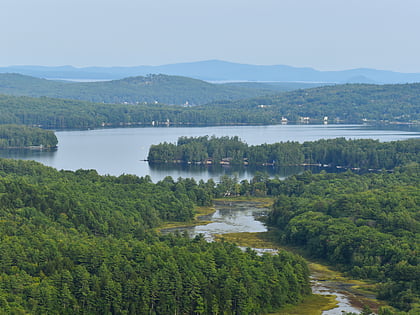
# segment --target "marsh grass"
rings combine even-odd
[[[271,197],[257,197],[243,196],[239,196],[237,197],[227,197],[214,199],[215,201],[224,202],[242,202],[246,201],[250,202],[257,203],[256,207],[261,208],[266,208],[270,209],[273,204],[275,200],[275,198]]]
[[[285,250],[303,256],[307,261],[311,273],[317,280],[324,281],[333,281],[352,285],[351,290],[363,296],[370,295],[374,295],[376,290],[376,284],[347,278],[343,273],[338,271],[327,265],[322,261],[314,261],[307,256],[306,253],[299,248],[295,247],[280,245],[278,241],[278,231],[275,229],[270,229],[266,232],[252,232],[230,233],[214,236],[216,241],[225,241],[230,242],[242,247],[262,249],[266,249]],[[295,305],[288,305],[274,313],[270,313],[270,315],[318,315],[327,310],[334,309],[337,305],[336,297],[333,295],[323,295],[313,294],[306,297],[302,303]],[[195,207],[196,213],[194,219],[190,222],[171,222],[167,223],[159,229],[205,225],[212,221],[203,221],[199,218],[211,214],[217,210],[213,207]],[[262,197],[258,198],[240,197],[224,198],[216,199],[215,201],[241,202],[245,201],[258,203],[258,207],[270,209],[275,199]],[[362,300],[355,301],[356,304],[365,305],[369,305],[375,312],[383,303],[362,296]]]
[[[245,247],[267,249],[278,249],[276,250],[282,249],[277,244],[273,242],[272,238],[269,234],[269,232],[242,232],[238,233],[231,233],[220,235],[215,235],[215,240],[222,240],[234,243],[241,247]]]
[[[197,206],[194,208],[195,212],[194,218],[192,221],[188,222],[167,222],[158,228],[158,232],[164,229],[177,228],[185,227],[189,227],[201,225],[205,225],[210,223],[213,221],[206,221],[200,220],[200,217],[202,217],[213,213],[217,210],[212,206]]]
[[[271,315],[321,315],[323,311],[325,311],[333,309],[337,306],[337,302],[334,295],[310,295],[305,298],[302,302],[296,305],[287,305],[281,309],[274,313],[268,313]]]
[[[379,301],[366,297],[369,295],[374,295],[376,290],[376,284],[366,281],[351,279],[347,278],[342,272],[335,270],[331,267],[318,262],[312,261],[305,257],[312,276],[320,281],[333,281],[347,285],[351,284],[351,291],[357,294],[357,298],[349,296],[355,305],[363,306],[368,304],[371,309],[376,311],[381,306],[386,304]],[[215,236],[215,239],[219,241],[223,240],[237,244],[238,246],[251,248],[284,250],[305,256],[303,252],[295,248],[279,245],[276,241],[276,230],[272,230],[267,232],[249,233],[250,232],[238,233],[232,233]],[[315,294],[306,298],[301,304],[295,305],[289,305],[277,312],[271,314],[276,315],[312,315],[322,314],[322,311],[330,310],[337,306],[337,302],[334,295],[321,295]]]

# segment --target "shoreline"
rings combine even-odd
[[[311,287],[313,294],[308,296],[303,302],[297,305],[288,305],[276,312],[269,313],[273,315],[288,314],[298,315],[319,314],[334,314],[337,308],[361,312],[364,305],[368,305],[373,311],[377,311],[380,307],[385,305],[385,303],[374,298],[375,293],[371,282],[347,278],[341,272],[334,270],[332,266],[323,264],[322,262],[311,260],[303,256],[302,251],[297,248],[288,247],[277,243],[275,239],[274,230],[268,228],[268,232],[240,232],[214,235],[215,241],[226,241],[234,243],[238,246],[263,251],[285,250],[303,257],[307,263],[310,270],[310,277]],[[160,227],[159,231],[170,228],[174,228],[190,227],[198,225],[206,225],[212,222],[204,216],[211,214],[216,211],[216,207],[201,207],[200,212],[197,212],[194,221],[187,223],[177,222],[177,223]],[[241,202],[249,202],[258,203],[264,208],[268,208],[274,200],[273,198],[220,198],[213,201],[216,202],[226,202],[230,203]],[[204,221],[200,221],[200,217],[204,217]]]

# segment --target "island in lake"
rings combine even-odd
[[[53,131],[39,128],[22,125],[14,125],[11,124],[7,125],[0,125],[0,149],[17,148],[40,149],[51,149],[57,147],[58,141]]]

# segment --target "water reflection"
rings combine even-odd
[[[192,238],[201,233],[207,241],[213,241],[215,235],[220,235],[230,233],[253,232],[263,232],[267,231],[267,227],[257,218],[267,215],[267,209],[257,207],[260,203],[252,202],[228,202],[218,201],[214,203],[216,209],[215,213],[210,215],[201,217],[200,220],[205,221],[211,221],[211,223],[204,225],[192,227],[171,228],[162,230],[163,233],[186,232]],[[311,277],[311,284],[313,293],[324,295],[335,295],[338,304],[337,308],[321,313],[325,315],[341,314],[342,311],[359,313],[361,309],[354,304],[353,297],[356,301],[363,297],[356,297],[352,291],[350,285],[336,281],[320,281],[316,279],[318,275],[314,274]],[[252,248],[259,253],[274,253],[278,250],[268,248],[262,249]]]
[[[207,166],[199,165],[177,164],[153,164],[149,164],[150,171],[152,178],[159,177],[163,174],[165,174],[174,178],[183,177],[206,178],[218,178],[224,175],[232,176],[236,176],[239,180],[244,179],[250,179],[258,172],[266,173],[271,177],[278,177],[282,179],[294,174],[299,174],[306,170],[310,170],[316,173],[322,170],[318,167],[312,166],[287,166],[283,167],[275,166],[277,167],[269,166],[227,166],[211,165]]]
[[[255,218],[266,215],[266,209],[258,208],[258,203],[248,202],[215,202],[216,212],[211,215],[200,218],[205,221],[212,221],[212,223],[191,227],[186,227],[167,229],[161,232],[170,233],[178,231],[183,232],[187,232],[190,237],[194,237],[199,234],[203,234],[206,240],[213,241],[215,235],[230,233],[251,232],[263,232],[267,231],[266,226]]]
[[[276,176],[283,178],[293,174],[302,172],[308,168],[298,167],[272,168],[268,167],[252,168],[219,168],[215,167],[207,168],[202,168],[195,166],[165,166],[153,167],[144,161],[147,157],[150,146],[164,141],[174,143],[182,136],[194,137],[207,135],[219,137],[224,136],[237,136],[250,145],[288,141],[295,141],[300,142],[341,137],[356,139],[361,138],[379,139],[381,141],[388,141],[420,137],[418,126],[387,126],[335,125],[272,125],[268,126],[225,126],[203,127],[153,128],[126,128],[102,129],[79,131],[62,131],[56,132],[60,147],[55,152],[26,150],[6,150],[0,151],[0,157],[19,159],[34,160],[55,168],[68,170],[87,169],[94,169],[103,175],[107,174],[118,176],[122,174],[134,174],[140,176],[150,175],[154,183],[170,175],[174,178],[183,177],[194,177],[197,181],[201,179],[206,180],[211,178],[218,180],[221,175],[237,175],[239,180],[252,178],[257,170],[266,172],[272,177]],[[310,170],[317,172],[316,167]]]
[[[47,165],[51,165],[55,159],[57,152],[57,148],[53,149],[46,150],[26,149],[0,149],[0,158],[16,159],[27,160],[42,161],[43,164]]]

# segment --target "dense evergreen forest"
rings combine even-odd
[[[192,179],[173,180],[169,178],[155,184],[148,178],[131,175],[111,176],[99,176],[94,170],[58,171],[34,162],[0,159],[0,311],[9,314],[244,314],[267,313],[287,304],[297,302],[310,293],[307,267],[303,259],[285,252],[274,255],[259,256],[251,250],[243,251],[229,243],[207,243],[202,236],[191,239],[182,235],[159,235],[152,229],[167,221],[189,221],[193,218],[195,204],[209,205],[216,190],[215,182],[197,183]]]
[[[215,137],[204,136],[200,137],[180,137],[176,144],[170,143],[163,143],[151,146],[149,150],[148,159],[150,163],[181,163],[212,164],[247,165],[274,165],[281,166],[307,164],[317,164],[350,168],[377,169],[391,169],[409,162],[420,162],[420,139],[414,139],[402,141],[380,142],[376,140],[366,139],[348,140],[344,138],[330,139],[323,139],[316,141],[300,143],[296,142],[284,142],[249,146],[237,137]]]
[[[21,125],[0,125],[0,148],[28,148],[32,147],[45,148],[56,148],[58,141],[53,131],[44,130],[39,128],[30,127]]]
[[[269,224],[278,228],[280,242],[304,248],[309,255],[322,259],[358,278],[371,279],[379,284],[378,298],[390,301],[391,305],[410,314],[419,314],[420,310],[420,182],[420,171],[419,164],[413,164],[397,170],[392,174],[376,174],[356,175],[349,172],[342,174],[321,174],[315,175],[307,173],[290,177],[280,184],[277,191],[279,195],[269,218]]]
[[[154,75],[131,77],[119,80],[92,82],[75,82],[46,80],[18,74],[0,74],[0,93],[9,95],[39,97],[43,96],[55,98],[81,100],[100,103],[112,103],[117,104],[128,103],[132,104],[143,103],[159,103],[180,105],[184,104],[199,105],[215,101],[227,101],[273,94],[282,90],[291,90],[311,85],[297,84],[282,85],[278,84],[214,84],[199,80],[180,76]]]
[[[349,171],[339,174],[329,174],[324,171],[320,174],[313,174],[307,171],[299,175],[292,176],[285,180],[270,178],[265,173],[258,173],[251,181],[238,179],[223,175],[217,185],[208,185],[212,188],[212,195],[216,197],[233,196],[275,196],[276,200],[267,223],[278,230],[278,241],[283,244],[295,246],[305,250],[308,255],[325,261],[355,278],[368,279],[378,284],[378,298],[386,300],[400,311],[389,311],[385,309],[379,314],[418,314],[420,310],[420,223],[420,168],[418,163],[409,163],[404,166],[396,168],[393,172],[368,173],[361,175]]]
[[[60,171],[29,161],[0,160],[0,309],[12,314],[32,313],[37,314],[215,314],[245,314],[266,313],[289,303],[296,303],[309,293],[308,270],[303,259],[288,253],[259,256],[249,250],[243,252],[230,243],[207,243],[201,236],[191,239],[183,235],[159,235],[153,229],[168,221],[188,222],[193,218],[195,205],[211,205],[213,198],[228,196],[275,196],[276,200],[267,223],[278,229],[278,242],[304,248],[309,255],[322,259],[357,278],[370,279],[378,283],[379,298],[387,300],[400,311],[415,315],[420,309],[419,267],[420,209],[420,170],[418,162],[418,139],[381,144],[377,141],[333,139],[298,145],[324,148],[347,148],[353,153],[374,145],[380,160],[389,161],[394,171],[358,175],[349,171],[341,174],[314,174],[307,172],[282,180],[258,172],[252,180],[239,181],[234,177],[222,176],[218,182],[167,178],[155,184],[149,178],[131,175],[99,176],[95,170]],[[332,155],[332,163],[342,163],[342,154]],[[242,143],[235,138],[213,138],[219,141]],[[188,143],[193,138],[184,138],[180,140]]]
[[[83,101],[59,99],[44,97],[37,98],[0,95],[0,124],[19,124],[34,125],[52,129],[92,128],[104,126],[168,124],[181,125],[273,124],[284,122],[286,118],[290,122],[322,122],[326,116],[329,122],[361,123],[362,121],[381,122],[387,121],[398,122],[420,122],[420,100],[419,95],[420,84],[390,85],[380,85],[348,84],[300,90],[262,97],[228,102],[223,101],[217,96],[218,101],[205,105],[185,107],[164,105],[155,101],[162,102],[166,100],[153,98],[152,103],[124,104],[108,104]],[[147,78],[129,78],[119,84],[146,84]],[[200,90],[199,95],[211,94],[214,92],[204,92]],[[114,102],[127,102],[124,100],[108,100]],[[183,103],[187,102],[192,103],[186,98]],[[65,85],[74,83],[59,83]],[[186,90],[190,89],[186,83]],[[243,98],[247,94],[241,94]]]
[[[355,140],[333,139],[298,144],[288,143],[283,150],[291,145],[296,145],[303,152],[307,149],[313,158],[329,156],[328,163],[369,168],[383,167],[388,168],[389,172],[367,173],[360,175],[349,171],[339,174],[328,174],[324,171],[317,175],[307,172],[293,176],[283,181],[278,178],[269,178],[265,173],[257,173],[251,181],[222,176],[218,184],[214,186],[212,195],[216,197],[231,196],[276,196],[276,201],[267,223],[279,230],[278,240],[282,243],[303,248],[308,255],[321,259],[357,278],[368,279],[378,283],[378,298],[387,300],[403,313],[416,314],[420,311],[420,266],[419,262],[420,238],[420,196],[419,139],[382,143],[371,140]],[[236,148],[247,149],[236,137],[215,138],[199,137],[201,150],[206,151],[202,141],[219,145],[220,152],[230,152]],[[179,145],[196,144],[197,138],[180,138]],[[373,151],[378,155],[374,158],[369,158]],[[175,149],[176,145],[164,144]]]

